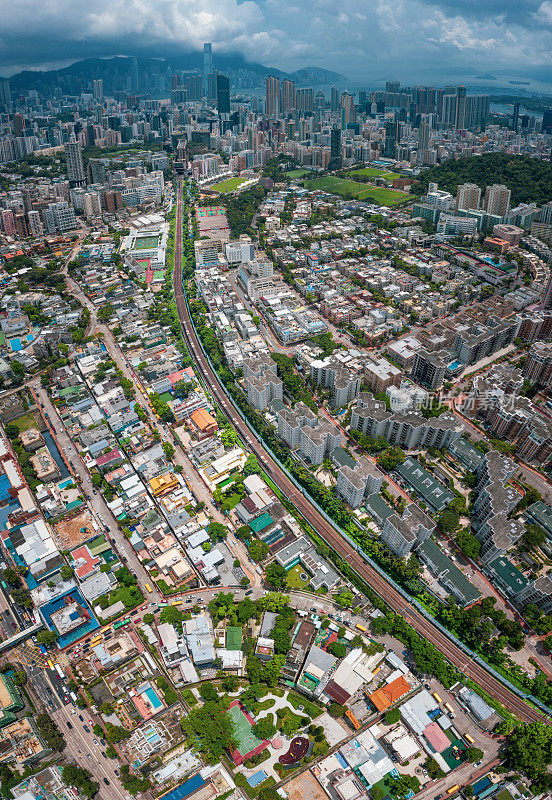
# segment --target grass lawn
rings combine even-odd
[[[290,170],[285,172],[286,177],[290,179],[298,179],[306,176],[312,173],[308,170],[300,169]]]
[[[390,207],[404,203],[414,199],[412,195],[381,187],[368,187],[365,194],[359,199],[373,198],[374,202],[379,205]]]
[[[221,193],[225,193],[232,192],[238,189],[241,185],[245,183],[248,179],[243,178],[239,177],[234,177],[229,179],[218,184],[212,186],[213,190]]]
[[[387,172],[384,170],[376,168],[365,168],[352,171],[348,173],[349,177],[353,180],[357,178],[366,178],[377,177],[384,178],[387,180],[391,180],[400,177],[398,173]]]
[[[347,179],[338,178],[334,176],[325,176],[320,178],[309,180],[304,182],[305,187],[310,190],[319,190],[342,196],[351,196],[358,200],[372,199],[376,204],[390,207],[408,201],[412,196],[397,191],[379,187],[368,186],[362,183]]]
[[[304,588],[309,585],[310,577],[304,567],[300,563],[288,571],[286,577],[287,586],[291,589],[299,590]],[[302,573],[308,576],[306,581],[301,578]]]
[[[322,710],[303,696],[289,692],[287,700],[296,711],[302,705],[304,710],[299,713],[308,716],[312,719],[314,719],[322,714]]]
[[[387,774],[384,778],[377,782],[374,786],[379,788],[385,797],[397,798],[393,791],[393,786],[395,781],[391,774]]]
[[[33,413],[29,413],[10,421],[10,424],[14,424],[18,427],[20,432],[28,430],[34,427],[38,427],[35,419]]]

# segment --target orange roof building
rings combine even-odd
[[[403,675],[388,684],[379,687],[376,691],[369,695],[369,699],[379,712],[383,712],[396,702],[403,696],[409,692],[412,688],[405,679]]]
[[[194,411],[190,416],[191,421],[197,430],[203,435],[214,433],[217,429],[217,423],[214,417],[204,408],[201,408]]]

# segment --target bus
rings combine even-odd
[[[436,691],[432,695],[434,698],[439,704],[442,703],[442,699],[441,698]]]
[[[149,594],[153,592],[153,590],[150,584],[146,582],[145,585],[145,587]]]
[[[447,702],[444,703],[444,707],[453,717],[454,715],[454,711],[451,705]]]
[[[172,605],[174,606],[177,606],[182,604],[182,600],[180,599],[176,599],[178,600],[172,601]]]
[[[465,734],[464,737],[470,744],[475,744],[475,741],[471,735],[467,734]]]
[[[113,626],[114,631],[115,630],[119,628],[124,624],[123,621],[124,620],[120,620],[116,622],[115,622]]]
[[[358,624],[356,624],[355,628],[365,633],[367,632],[367,628],[365,626]]]
[[[55,666],[55,670],[58,674],[61,679],[63,679],[65,678],[65,674],[64,672],[58,663],[56,663]]]
[[[97,644],[102,641],[103,637],[101,634],[93,638],[90,644],[92,645],[90,646],[94,646]]]
[[[447,790],[447,794],[450,795],[451,795],[458,791],[460,787],[459,785],[455,785]]]

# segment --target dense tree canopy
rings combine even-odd
[[[440,165],[422,172],[419,177],[421,193],[426,192],[430,182],[437,182],[440,189],[455,193],[458,185],[467,182],[477,183],[484,192],[487,185],[496,183],[506,185],[512,192],[512,206],[522,202],[535,202],[540,205],[552,199],[552,163],[527,156],[515,156],[503,153],[488,153],[475,157],[471,156],[447,161]]]

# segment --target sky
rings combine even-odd
[[[106,57],[115,55],[160,56],[200,50],[204,41],[213,42],[213,52],[240,53],[250,60],[288,71],[307,66],[319,66],[345,73],[353,82],[378,81],[394,78],[407,82],[426,80],[438,85],[456,76],[486,73],[528,76],[552,83],[552,0],[307,0],[103,0],[0,0],[0,74],[8,75],[26,68],[54,68],[85,57]]]

